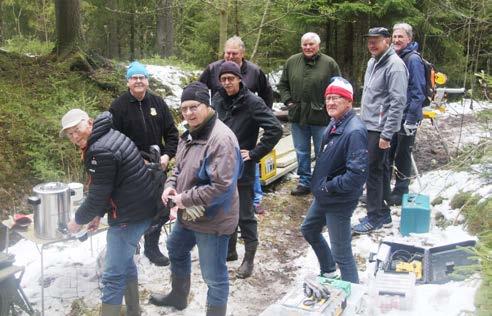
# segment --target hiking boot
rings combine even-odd
[[[224,316],[226,315],[227,305],[216,306],[212,306],[207,304],[206,315],[207,316]]]
[[[291,195],[296,196],[301,196],[309,194],[311,192],[309,187],[304,186],[302,185],[298,185],[295,189],[291,191]]]
[[[174,275],[171,275],[172,289],[170,293],[166,295],[160,294],[151,294],[149,301],[152,304],[158,306],[170,306],[174,307],[179,310],[184,310],[187,306],[189,293],[190,291],[190,283],[191,279],[190,275],[183,277],[178,277]]]
[[[392,227],[392,221],[391,214],[389,213],[384,213],[386,214],[382,216],[378,219],[382,220],[382,225],[384,228],[388,228]],[[367,223],[369,220],[368,216],[364,216],[366,217],[359,218],[359,222],[362,223]]]
[[[391,193],[389,200],[390,201],[387,201],[389,206],[401,206],[402,204],[402,202],[403,194],[393,193]]]
[[[238,255],[236,250],[237,236],[237,229],[230,237],[228,244],[228,253],[226,259],[226,261],[234,261],[238,260]]]
[[[144,244],[144,253],[147,258],[154,264],[158,266],[166,266],[170,264],[169,258],[162,254],[158,246],[158,243],[160,235],[160,230],[151,233],[144,236],[145,243]]]
[[[351,231],[355,234],[367,234],[380,229],[384,226],[383,225],[382,220],[381,220],[377,218],[370,218],[366,221],[353,226]]]
[[[334,270],[336,271],[329,272],[325,272],[320,274],[321,277],[328,279],[335,279],[339,280],[341,277],[341,276],[338,270]]]
[[[238,269],[236,273],[236,277],[243,279],[250,277],[252,274],[254,266],[254,261],[255,255],[257,248],[257,244],[256,242],[248,244],[245,245],[245,255],[243,259],[243,261],[241,265]]]

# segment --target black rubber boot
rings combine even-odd
[[[151,294],[149,301],[149,303],[159,306],[170,306],[174,307],[179,310],[184,310],[187,306],[188,301],[188,297],[190,290],[190,284],[191,278],[189,274],[187,277],[178,277],[172,274],[171,277],[172,289],[170,293],[166,295],[160,294]]]
[[[144,244],[144,253],[147,258],[154,264],[158,266],[166,266],[170,264],[169,259],[165,255],[161,253],[159,248],[158,243],[161,231],[160,227],[158,230],[149,234],[144,236],[145,243]]]
[[[238,269],[236,273],[237,277],[242,279],[250,277],[252,275],[254,266],[254,260],[257,248],[258,243],[256,242],[252,242],[245,245],[245,255],[243,261],[241,265]]]
[[[139,316],[141,313],[139,302],[138,280],[132,280],[127,282],[126,286],[125,297],[126,312],[126,316]]]
[[[227,305],[217,306],[211,306],[207,304],[206,316],[224,316],[226,315]]]
[[[238,259],[238,255],[236,250],[237,238],[237,228],[236,230],[230,237],[228,245],[228,252],[227,256],[226,261],[234,261]]]

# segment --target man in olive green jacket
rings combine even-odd
[[[292,135],[298,163],[297,173],[300,177],[298,185],[290,194],[295,195],[305,195],[310,193],[311,169],[311,138],[313,139],[315,154],[318,152],[324,130],[330,121],[324,106],[324,100],[323,93],[333,77],[340,76],[339,66],[333,58],[319,52],[320,38],[316,33],[309,32],[302,36],[301,43],[302,53],[295,54],[286,61],[278,87],[281,96],[281,100],[287,107],[289,111],[289,120],[292,124]]]

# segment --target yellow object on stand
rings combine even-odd
[[[276,175],[276,153],[275,149],[269,153],[262,158],[259,163],[260,165],[260,178],[263,182],[264,181]]]

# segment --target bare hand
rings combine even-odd
[[[241,151],[240,149],[241,156],[244,162],[245,161],[251,160],[250,156],[249,155],[249,150],[246,150],[242,149]]]
[[[167,170],[167,168],[170,158],[167,154],[165,154],[160,157],[160,162],[162,170]]]
[[[92,221],[88,223],[87,228],[88,231],[96,231],[100,224],[100,216],[96,216]]]
[[[169,197],[177,194],[177,192],[174,188],[170,187],[167,187],[163,192],[162,197],[161,197],[164,204],[167,205]]]
[[[186,209],[185,208],[182,202],[182,194],[178,194],[176,195],[170,196],[170,200],[171,198],[175,204],[176,205],[172,208],[182,209]]]
[[[379,141],[379,148],[384,150],[385,149],[391,148],[390,147],[390,141],[388,141],[382,138],[380,138]]]
[[[81,227],[82,226],[78,224],[73,220],[72,220],[68,223],[67,227],[70,233],[73,234],[74,234],[80,231]]]

